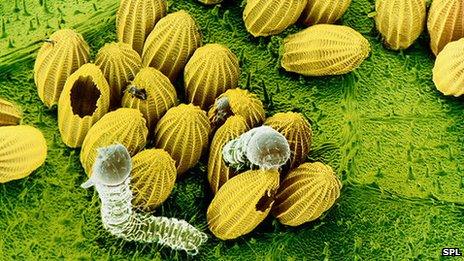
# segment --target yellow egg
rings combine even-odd
[[[193,17],[185,11],[181,10],[170,14],[160,20],[148,37],[144,46],[142,58],[144,66],[152,67],[157,69],[167,76],[173,82],[183,69],[194,52],[202,43],[199,27]]]
[[[238,137],[249,130],[249,128],[246,122],[243,117],[238,115],[229,117],[226,121],[216,132],[213,138],[210,146],[210,150],[208,164],[208,180],[213,193],[216,193],[220,188],[223,185],[230,179],[237,174],[233,169],[226,165],[223,159],[223,148],[225,144],[234,139]]]
[[[0,183],[5,183],[14,180],[21,179],[29,175],[39,167],[44,164],[47,154],[47,146],[46,141],[42,133],[37,129],[33,127],[25,125],[21,125],[19,126],[12,126],[0,127]]]
[[[34,67],[34,77],[38,92],[39,97],[46,106],[51,107],[57,103],[67,78],[80,67],[88,62],[89,58],[89,46],[84,40],[81,34],[69,29],[62,29],[51,35],[49,40],[43,44],[38,53]]]
[[[318,162],[314,163],[307,163],[303,164],[296,169],[289,173],[287,177],[283,180],[278,191],[272,211],[273,215],[283,224],[291,226],[297,226],[314,220],[318,218],[326,211],[331,208],[340,195],[342,185],[340,181],[333,171],[331,167]]]
[[[445,95],[451,95],[456,97],[460,96],[464,94],[464,38],[461,40],[449,43],[445,47],[437,56],[433,70],[433,80],[437,89]]]
[[[174,87],[166,76],[165,76],[159,71],[153,68],[146,67],[141,69],[134,79],[127,88],[122,99],[122,107],[132,108],[140,110],[145,118],[150,131],[153,130],[156,124],[169,109],[177,104],[177,95]]]
[[[198,1],[206,5],[210,5],[222,3],[222,0],[200,0]]]
[[[317,24],[332,24],[341,18],[351,4],[351,0],[308,0],[305,8],[301,17],[303,21],[303,23],[309,26]]]
[[[176,171],[175,162],[166,151],[159,149],[150,149],[137,153],[132,159],[131,183],[131,187],[134,197],[132,202],[134,206],[144,211],[152,211],[166,200],[173,190],[176,178]]]
[[[155,147],[166,150],[176,162],[178,175],[182,175],[189,169],[196,165],[208,144],[210,129],[210,124],[205,112],[198,107],[191,104],[180,104],[179,106],[171,108],[161,119],[156,126],[155,133]]]
[[[83,143],[80,155],[80,160],[84,169],[89,177],[91,174],[91,170],[97,156],[97,149],[103,147],[109,146],[118,143],[124,145],[132,157],[145,147],[148,133],[145,120],[140,112],[135,109],[125,108],[121,108],[103,116],[98,122],[91,127]]]
[[[139,71],[141,67],[141,58],[137,52],[133,50],[129,44],[120,42],[118,43],[113,43],[105,44],[99,51],[96,57],[95,64],[99,66],[103,73],[111,89],[111,102],[112,108],[119,104],[122,96],[122,92]]]
[[[235,176],[223,185],[214,197],[207,211],[207,218],[209,228],[214,235],[220,239],[225,240],[235,239],[240,236],[247,234],[257,227],[268,215],[274,203],[274,197],[279,185],[279,173],[276,171],[252,170]]]
[[[184,76],[185,90],[188,101],[204,109],[208,109],[214,102],[216,98],[227,90],[238,87],[238,83],[240,75],[240,71],[239,62],[236,56],[225,46],[218,44],[208,44],[197,49],[185,67]]]
[[[424,28],[426,17],[426,0],[380,0],[376,2],[376,13],[375,20],[377,28],[382,35],[386,44],[392,49],[395,50],[405,49],[411,46],[420,35]]]
[[[110,88],[104,76],[98,66],[91,64],[85,64],[70,76],[66,82],[58,104],[58,126],[63,141],[68,147],[76,148],[81,146],[88,131],[100,118],[108,112],[110,105]]]
[[[262,36],[266,36],[278,34],[297,21],[305,7],[307,3],[307,0],[247,0],[243,14],[243,18],[247,30],[255,37]]]
[[[427,24],[431,42],[431,48],[434,54],[438,55],[441,51],[448,43],[461,39],[464,35],[464,20],[463,16],[464,12],[464,2],[461,0],[434,0],[430,8]]]
[[[14,104],[10,102],[0,98],[0,126],[5,126],[16,125],[20,124],[20,123],[22,119],[22,113],[20,108]]]
[[[228,90],[217,98],[214,104],[208,112],[208,116],[211,122],[213,129],[220,127],[230,116],[237,115],[242,116],[245,120],[250,128],[255,127],[263,123],[265,119],[265,111],[262,103],[256,95],[245,90],[237,88]]]
[[[310,150],[312,135],[312,131],[311,127],[309,123],[302,114],[298,113],[290,112],[285,113],[278,113],[271,117],[266,120],[264,124],[269,126],[284,135],[288,142],[290,146],[291,154],[289,164],[290,162],[290,169],[292,169],[304,162],[307,157]]]
[[[338,75],[345,74],[354,70],[369,56],[370,50],[370,44],[362,35],[353,29],[347,26],[319,24],[310,27],[298,33],[289,36],[284,40],[283,55],[281,62],[283,68],[288,71],[308,76],[317,76]]]
[[[153,29],[155,25],[160,19],[166,15],[167,10],[167,5],[166,0],[121,0],[120,6],[117,12],[116,17],[117,38],[121,42],[129,44],[132,48],[134,50],[140,54],[142,54],[143,47],[146,39],[149,34]]]

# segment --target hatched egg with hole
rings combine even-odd
[[[58,126],[63,142],[68,146],[72,148],[76,148],[81,146],[88,131],[94,124],[108,112],[110,105],[110,88],[104,76],[99,67],[93,64],[85,64],[69,77],[65,85],[58,104]]]
[[[217,192],[207,210],[207,220],[210,231],[218,238],[224,240],[230,240],[249,233],[257,227],[268,215],[274,203],[274,197],[279,185],[279,173],[274,170],[252,170],[239,174],[228,181]]]

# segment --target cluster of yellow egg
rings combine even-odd
[[[19,107],[12,103],[0,98],[0,183],[5,183],[14,180],[21,179],[29,175],[40,166],[44,164],[47,154],[47,146],[46,141],[42,133],[37,129],[31,126],[25,125],[20,125],[22,118],[22,113]]]
[[[412,45],[422,32],[426,23],[430,37],[430,46],[432,51],[437,57],[433,71],[433,80],[438,90],[446,95],[460,96],[464,94],[464,57],[463,53],[464,49],[464,2],[460,0],[433,0],[427,19],[426,0],[378,0],[376,3],[376,14],[375,19],[378,30],[382,35],[387,46],[394,50],[406,49]]]
[[[335,203],[339,196],[342,184],[331,168],[319,162],[313,163],[304,163],[310,151],[312,132],[310,124],[302,114],[293,112],[279,113],[264,120],[264,110],[259,102],[249,110],[238,113],[237,106],[246,103],[250,104],[245,94],[234,96],[230,93],[242,90],[228,90],[218,101],[225,96],[229,101],[233,112],[217,130],[212,140],[208,164],[208,179],[212,190],[215,195],[207,211],[207,216],[209,228],[216,237],[224,240],[233,239],[251,232],[255,228],[270,214],[277,218],[283,225],[296,226],[317,219]],[[225,144],[246,132],[251,128],[262,124],[271,127],[285,137],[290,146],[291,154],[289,161],[279,170],[250,170],[240,173],[224,163],[222,150]]]
[[[90,48],[80,33],[65,28],[52,34],[39,51],[34,68],[34,76],[39,96],[46,106],[58,105],[58,125],[63,143],[72,148],[80,148],[80,160],[87,175],[91,175],[98,148],[117,143],[123,144],[132,156],[133,164],[131,186],[134,196],[133,206],[145,211],[151,211],[167,200],[175,185],[175,181],[200,161],[201,156],[209,152],[208,165],[208,180],[215,195],[207,214],[210,230],[220,239],[232,239],[250,232],[271,212],[284,224],[295,226],[315,219],[332,206],[340,194],[341,184],[331,168],[320,163],[304,163],[310,150],[312,134],[309,122],[299,113],[279,113],[267,119],[263,105],[256,95],[239,88],[240,67],[236,55],[224,45],[213,43],[203,45],[200,30],[194,18],[184,10],[168,14],[165,0],[122,0],[116,17],[118,43],[108,43],[98,51],[94,63],[90,63]],[[331,25],[323,25],[312,27],[287,39],[282,64],[288,70],[310,75],[342,74],[356,68],[369,53],[369,44],[360,34],[348,27]],[[263,124],[271,127],[286,137],[292,151],[290,161],[279,171],[249,170],[239,174],[224,163],[222,151],[225,144],[249,130]],[[291,5],[278,1],[248,1],[244,15],[246,28],[254,35],[267,35],[280,32],[295,21],[304,10],[307,16],[306,23],[335,21],[342,15],[349,3],[341,7],[337,5],[307,5],[307,1],[293,0]],[[332,57],[318,57],[311,65],[300,62],[320,52],[326,43],[334,44]],[[187,103],[179,104],[177,91],[173,84],[182,72],[184,81],[183,95]],[[255,17],[267,13],[258,10],[282,10],[269,17]],[[283,21],[277,23],[266,21],[278,17]],[[148,141],[152,141],[154,148],[147,148]],[[206,5],[219,1],[205,1]]]
[[[81,148],[80,159],[85,172],[90,176],[98,148],[117,143],[124,144],[133,157],[132,188],[134,195],[134,205],[149,212],[164,202],[170,194],[178,177],[197,164],[201,156],[207,149],[211,132],[211,125],[205,109],[211,106],[216,97],[228,90],[238,86],[239,71],[238,58],[226,47],[219,44],[202,45],[200,30],[195,20],[185,10],[167,14],[167,4],[165,0],[122,0],[117,15],[117,32],[118,42],[105,44],[98,52],[94,63],[90,63],[90,49],[83,36],[73,30],[63,29],[52,34],[39,51],[34,68],[34,77],[40,99],[49,107],[58,105],[58,124],[63,142],[71,148]],[[176,89],[172,84],[183,71],[185,80],[185,95],[189,104],[179,104]],[[149,140],[154,142],[155,148],[145,149]]]
[[[283,43],[282,67],[288,71],[310,76],[320,76],[344,74],[356,69],[368,56],[370,52],[369,42],[360,34],[351,28],[332,24],[341,18],[350,5],[351,0],[247,0],[243,15],[246,28],[254,37],[278,34],[299,20],[310,27],[286,38]],[[446,95],[460,96],[464,94],[464,55],[460,55],[464,49],[464,3],[460,0],[433,0],[427,17],[427,0],[375,0],[375,25],[382,36],[387,47],[393,50],[400,50],[409,48],[417,39],[423,31],[426,23],[430,37],[430,46],[432,51],[437,57],[433,71],[433,80],[438,90]]]
[[[34,77],[40,99],[49,107],[58,104],[58,123],[63,143],[72,148],[81,148],[80,159],[85,172],[90,176],[98,148],[117,143],[124,144],[133,158],[132,185],[135,206],[149,212],[164,202],[170,194],[178,177],[197,164],[201,156],[208,148],[211,126],[206,110],[214,103],[216,97],[228,90],[237,87],[240,71],[237,57],[226,47],[219,44],[202,45],[200,30],[194,19],[184,10],[168,14],[166,0],[122,0],[117,15],[117,43],[108,43],[97,52],[94,64],[90,62],[90,48],[81,35],[73,30],[63,29],[52,34],[39,51],[34,68]],[[190,104],[178,104],[178,97],[173,83],[182,71],[185,79],[185,96]],[[155,148],[145,150],[148,140],[153,140]]]
[[[247,30],[255,37],[279,34],[291,25],[295,24],[299,20],[310,27],[287,37],[283,43],[283,53],[280,65],[286,70],[308,76],[321,76],[345,74],[354,70],[370,55],[370,43],[359,33],[348,26],[332,25],[342,17],[350,5],[351,0],[275,0],[271,1],[265,0],[248,0],[243,13],[243,19]]]

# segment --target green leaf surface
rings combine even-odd
[[[332,166],[343,180],[344,188],[339,202],[323,219],[295,228],[287,228],[270,217],[251,234],[230,242],[222,242],[209,233],[210,239],[195,258],[151,244],[128,243],[111,236],[101,225],[98,196],[79,187],[87,179],[78,159],[79,151],[66,148],[59,137],[56,108],[48,109],[38,99],[33,78],[33,60],[42,40],[58,28],[74,28],[82,33],[91,46],[93,57],[103,43],[116,40],[114,15],[118,0],[27,0],[23,1],[1,1],[0,9],[0,96],[20,104],[25,114],[24,124],[34,125],[43,131],[48,141],[49,155],[46,164],[28,178],[0,185],[0,256],[8,260],[34,259],[111,260],[195,259],[206,260],[251,260],[264,258],[271,260],[438,260],[443,247],[464,247],[463,219],[464,183],[464,99],[441,96],[431,81],[434,58],[429,49],[426,32],[408,51],[396,52],[385,49],[370,14],[374,11],[374,0],[354,0],[341,22],[361,32],[372,44],[372,54],[355,72],[342,76],[316,78],[287,73],[279,66],[280,44],[285,36],[303,29],[301,25],[292,26],[280,35],[264,38],[253,38],[244,28],[240,1],[228,1],[215,7],[207,7],[194,0],[169,0],[169,13],[185,8],[193,15],[201,27],[205,43],[223,43],[239,56],[242,69],[241,86],[258,94],[263,101],[267,101],[268,115],[291,110],[301,112],[310,120],[314,133],[313,147],[309,160],[323,162]],[[201,163],[177,183],[172,196],[153,214],[186,219],[207,232],[205,212],[212,197],[208,189],[205,166]],[[183,84],[180,80],[175,86],[181,91]],[[263,84],[269,98],[264,97]]]

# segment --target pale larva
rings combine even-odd
[[[133,197],[130,187],[130,175],[132,167],[131,157],[127,149],[121,143],[98,149],[98,156],[93,167],[93,175],[87,182],[82,185],[83,188],[95,187],[98,193],[102,204],[101,209],[101,213],[103,225],[110,233],[127,241],[132,241],[150,243],[155,242],[169,247],[175,250],[182,250],[191,255],[196,255],[200,246],[207,240],[207,236],[185,221],[173,218],[157,217],[144,213],[140,213],[133,211],[131,202]]]

